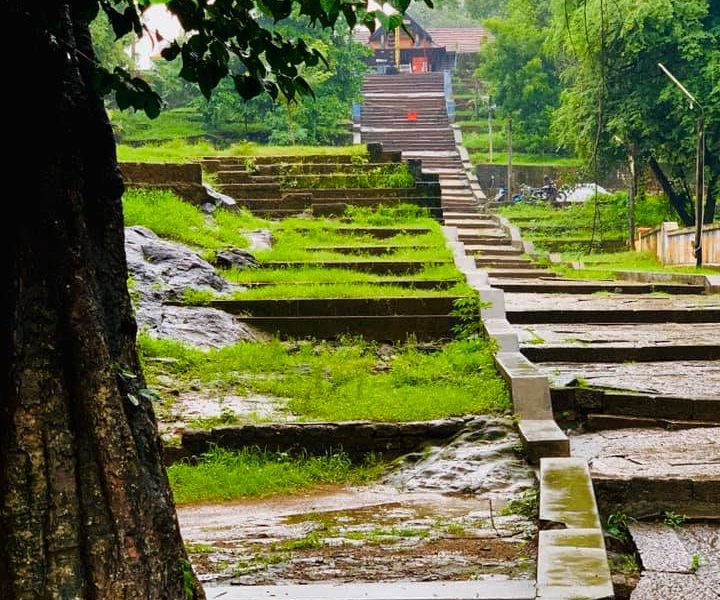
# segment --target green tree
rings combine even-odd
[[[550,131],[552,115],[559,103],[560,85],[555,62],[544,50],[549,33],[550,17],[548,1],[534,2],[530,0],[509,0],[507,4],[507,16],[487,19],[485,25],[495,37],[481,49],[480,62],[476,75],[485,82],[487,88],[502,115],[513,118],[518,145],[531,152],[541,152],[553,149]]]
[[[117,166],[112,132],[101,96],[113,90],[117,104],[157,114],[162,102],[147,84],[119,68],[111,71],[96,62],[89,27],[100,7],[107,13],[116,35],[142,31],[133,0],[50,0],[46,2],[4,2],[0,5],[10,47],[23,49],[17,60],[9,61],[5,77],[12,82],[15,127],[8,169],[30,189],[2,219],[0,313],[0,580],[0,599],[51,598],[113,600],[184,599],[204,597],[187,561],[165,470],[155,417],[136,349],[136,327],[128,294],[121,200],[123,185]],[[254,18],[260,8],[280,19],[289,15],[294,3],[286,0],[264,0],[262,4],[236,0],[169,0],[168,5],[191,35],[166,50],[166,58],[182,57],[181,77],[197,83],[206,97],[228,72],[231,54],[239,57],[244,70],[233,74],[237,90],[248,99],[266,92],[291,98],[311,92],[297,70],[303,65],[316,66],[323,59],[303,39],[288,41],[263,29]],[[299,11],[324,27],[333,27],[340,17],[354,25],[357,18],[372,26],[376,16],[393,28],[399,19],[365,12],[364,7],[345,0],[302,0]]]
[[[650,167],[682,222],[690,225],[695,221],[692,182],[694,174],[697,111],[689,110],[687,100],[657,66],[662,61],[700,100],[706,109],[707,133],[706,177],[708,191],[705,220],[712,221],[720,183],[720,0],[619,0],[612,4],[599,0],[554,0],[554,44],[561,62],[565,88],[554,125],[559,139],[586,157],[595,157],[601,165],[623,160]]]

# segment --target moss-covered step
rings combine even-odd
[[[261,263],[261,268],[275,269],[282,268],[313,268],[344,269],[376,274],[392,274],[399,275],[418,272],[429,266],[441,266],[450,264],[450,261],[392,260],[374,260],[372,261],[265,261]]]

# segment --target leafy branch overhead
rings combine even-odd
[[[230,76],[239,95],[246,101],[266,92],[274,101],[281,95],[293,102],[297,97],[314,95],[311,86],[301,74],[301,66],[315,66],[326,61],[322,53],[301,38],[287,37],[262,25],[268,19],[276,23],[294,14],[307,19],[312,26],[332,29],[341,17],[351,28],[360,23],[373,31],[378,23],[389,30],[401,25],[402,16],[412,0],[391,0],[390,4],[399,12],[389,16],[381,10],[369,10],[367,0],[140,0],[99,0],[96,9],[101,8],[106,14],[117,38],[132,32],[141,37],[144,30],[140,16],[151,4],[163,3],[176,16],[187,34],[184,39],[174,41],[162,51],[162,57],[169,61],[181,56],[182,64],[180,77],[197,85],[206,98],[210,98],[212,92],[224,78]],[[133,77],[120,66],[111,71],[96,65],[97,90],[104,95],[114,91],[119,107],[144,110],[151,119],[158,115],[162,104],[160,97],[141,78]],[[427,5],[432,7],[432,0],[422,0]],[[240,65],[234,72],[231,63]],[[233,56],[240,60],[230,63]]]

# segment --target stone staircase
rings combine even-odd
[[[457,145],[457,137],[448,117],[442,72],[414,74],[382,75],[367,75],[363,88],[364,101],[360,126],[360,138],[363,143],[378,142],[388,151],[401,151],[404,159],[421,159],[423,172],[437,174],[440,178],[443,210],[451,212],[474,211],[484,197],[474,176],[469,173],[470,164],[463,160]]]

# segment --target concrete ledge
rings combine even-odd
[[[519,348],[518,336],[513,328],[505,319],[489,318],[483,318],[483,327],[487,335],[495,340],[498,344],[499,352],[506,353],[513,353],[518,352]]]
[[[532,464],[538,464],[542,458],[551,457],[570,457],[570,450],[569,439],[553,420],[530,420],[526,419],[519,422],[518,429],[527,459]]]
[[[501,374],[511,388],[511,396],[513,401],[514,411],[521,419],[540,420],[552,420],[553,416],[548,381],[530,361],[518,352],[498,352],[495,357],[495,363]]]
[[[573,458],[546,458],[541,460],[540,475],[540,522],[556,528],[540,532],[539,540],[537,582],[539,598],[558,600],[563,599],[582,598],[588,600],[612,599],[614,595],[613,588],[598,511],[588,466],[584,460]]]

